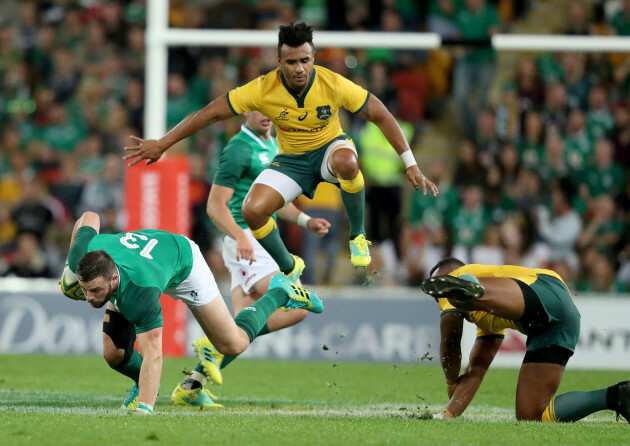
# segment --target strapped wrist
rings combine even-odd
[[[303,212],[298,216],[297,220],[297,224],[302,227],[307,229],[307,225],[308,221],[312,218],[309,215]]]
[[[417,163],[414,156],[412,150],[408,150],[399,155],[404,164],[406,168],[417,165]]]

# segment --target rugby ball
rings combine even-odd
[[[67,297],[76,300],[86,300],[84,294],[79,285],[78,278],[77,274],[71,271],[66,263],[60,282],[61,292]]]

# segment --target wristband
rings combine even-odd
[[[139,402],[136,411],[137,413],[146,414],[152,414],[153,412],[153,407],[150,405],[146,403]]]
[[[417,165],[417,163],[414,156],[412,150],[408,150],[399,155],[401,159],[405,165],[406,169],[412,166]]]
[[[297,220],[297,224],[302,227],[307,229],[307,225],[308,221],[312,218],[310,216],[303,212],[298,216]]]

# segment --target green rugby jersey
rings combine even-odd
[[[268,142],[261,138],[252,130],[243,124],[239,133],[235,135],[221,152],[219,164],[213,183],[233,189],[234,193],[229,203],[229,209],[236,223],[242,228],[246,229],[247,225],[242,217],[241,209],[244,198],[258,175],[264,170],[265,166],[273,160],[279,149],[277,141],[272,135]]]
[[[97,234],[93,228],[85,226],[78,229],[76,239],[70,250],[68,257],[69,268],[76,272],[80,260],[85,253],[97,250],[104,250],[114,259],[120,274],[120,284],[111,299],[123,316],[134,325],[137,333],[142,333],[164,325],[159,299],[164,290],[180,283],[190,275],[193,262],[192,252],[189,242],[185,237],[160,230],[148,229],[116,234]]]

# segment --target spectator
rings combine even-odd
[[[565,129],[566,122],[569,114],[569,110],[566,90],[564,85],[559,82],[553,82],[547,87],[546,92],[545,102],[541,116],[545,127],[545,133],[547,134],[554,133],[563,134]]]
[[[80,215],[87,210],[90,210],[98,213],[102,220],[105,220],[105,210],[112,208],[120,210],[124,208],[123,198],[122,169],[122,163],[120,157],[114,154],[110,154],[105,157],[105,161],[100,175],[86,182],[77,205],[77,214]]]
[[[544,129],[540,114],[532,111],[527,113],[525,117],[524,134],[522,139],[516,143],[516,148],[518,152],[520,161],[525,167],[534,169],[544,164],[545,153],[544,142]]]
[[[624,284],[616,278],[615,271],[612,264],[605,256],[598,254],[594,254],[588,263],[587,274],[583,279],[577,281],[576,287],[578,291],[587,292],[612,293],[624,293],[628,291]]]
[[[16,252],[11,256],[9,269],[5,272],[5,276],[10,276],[28,278],[43,277],[47,277],[51,278],[56,276],[56,272],[48,260],[45,253],[42,249],[37,235],[29,232],[23,232],[18,235]]]
[[[582,229],[582,220],[572,205],[572,199],[575,190],[568,179],[561,179],[555,183],[552,192],[552,206],[551,211],[542,205],[537,208],[536,221],[537,228],[541,243],[549,249],[548,263],[564,259],[574,268],[577,266],[577,258],[574,250],[577,240]]]
[[[613,197],[620,193],[624,186],[624,181],[625,173],[623,167],[614,161],[613,156],[613,149],[609,141],[605,139],[601,139],[596,142],[594,158],[579,176],[577,181],[580,195],[587,204],[591,202],[594,198],[605,194]]]
[[[479,112],[477,120],[477,131],[475,137],[475,144],[479,152],[478,156],[481,163],[484,168],[489,169],[497,163],[501,144],[500,138],[497,133],[495,115],[493,109],[484,109]]]
[[[484,185],[485,183],[486,172],[479,160],[477,149],[473,142],[469,140],[460,141],[459,154],[453,177],[454,178],[453,183],[458,189],[472,185]]]
[[[477,110],[486,107],[489,90],[495,76],[495,54],[493,49],[484,48],[472,50],[465,56],[459,58],[455,63],[453,86],[454,94],[461,116],[461,122],[467,138],[474,138],[476,129],[474,117]],[[500,24],[499,17],[495,6],[485,0],[465,0],[465,6],[456,14],[456,22],[460,34],[463,40],[480,40],[487,39],[493,34],[497,32]],[[468,97],[473,90],[476,94],[476,106],[473,108],[469,106]]]
[[[328,183],[320,183],[312,200],[307,199],[304,195],[298,198],[301,208],[309,215],[314,218],[323,218],[332,224],[326,237],[319,237],[311,231],[302,231],[303,243],[303,252],[305,263],[310,266],[305,269],[301,279],[305,284],[331,284],[336,270],[336,262],[340,247],[342,228],[345,218],[341,196],[338,188]],[[324,263],[317,259],[319,253],[324,253]]]
[[[621,243],[627,231],[624,222],[616,214],[615,203],[612,197],[608,195],[600,195],[595,200],[592,207],[592,215],[578,239],[577,248],[580,250],[584,250],[589,247],[593,247],[599,253],[611,259],[615,259]]]
[[[555,181],[564,178],[568,178],[570,174],[570,169],[565,152],[564,140],[558,134],[551,134],[546,139],[544,156],[539,165],[538,170],[546,190],[550,190]]]
[[[545,90],[544,85],[535,62],[531,57],[524,57],[519,60],[516,75],[516,79],[518,99],[520,105],[525,111],[538,110],[543,107],[545,100]]]
[[[579,172],[583,170],[590,161],[590,158],[593,153],[593,143],[586,130],[586,125],[584,113],[578,109],[573,109],[569,115],[566,128],[566,133],[564,141],[566,159],[571,169],[575,172]]]
[[[614,159],[626,169],[630,169],[630,111],[628,106],[620,105],[614,109],[615,124],[610,138],[615,150]]]
[[[486,210],[483,204],[483,190],[480,186],[470,185],[463,189],[461,193],[462,206],[456,211],[450,226],[454,241],[453,255],[458,258],[467,263],[471,263],[470,260],[471,253],[474,246],[480,244],[486,226],[489,220]]]
[[[589,139],[594,140],[607,137],[613,129],[615,122],[614,117],[607,104],[606,91],[603,87],[595,85],[589,90],[589,104],[586,115],[586,126]]]

